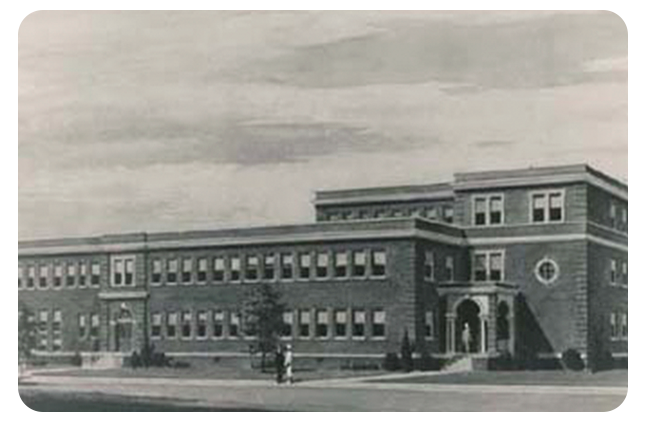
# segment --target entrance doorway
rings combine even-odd
[[[472,299],[467,299],[460,303],[457,309],[456,329],[457,351],[464,353],[475,353],[480,352],[480,336],[481,330],[480,323],[480,307]]]
[[[115,330],[115,350],[118,352],[123,352],[127,353],[131,352],[133,348],[132,339],[133,325],[134,323],[131,312],[126,308],[122,307],[116,319]]]

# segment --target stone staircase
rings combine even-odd
[[[459,356],[450,361],[442,368],[442,372],[451,373],[456,373],[471,372],[474,370],[473,357],[471,356],[465,355],[463,356]]]
[[[119,368],[123,367],[125,356],[123,353],[113,352],[81,352],[81,367],[84,369],[106,369]]]

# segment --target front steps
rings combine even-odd
[[[486,355],[458,355],[453,357],[452,357],[442,369],[442,372],[451,373],[471,372],[477,370],[488,370],[488,361],[490,357]]]
[[[84,369],[110,369],[123,367],[125,360],[125,354],[117,352],[81,352],[81,367]]]

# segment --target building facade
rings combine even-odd
[[[301,225],[173,233],[135,234],[19,242],[19,302],[33,311],[38,329],[38,348],[41,354],[68,354],[77,351],[104,351],[131,352],[151,341],[157,350],[179,355],[209,356],[247,354],[249,341],[245,335],[242,308],[245,293],[254,285],[268,282],[280,291],[287,308],[283,337],[304,357],[381,357],[387,352],[398,351],[406,330],[417,351],[446,356],[468,353],[494,357],[502,352],[531,357],[556,357],[568,348],[577,349],[588,361],[610,353],[616,357],[627,357],[627,185],[585,165],[456,174],[452,183],[318,192],[315,197],[316,223]]]

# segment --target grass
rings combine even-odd
[[[136,397],[97,393],[85,393],[47,392],[22,389],[20,395],[22,400],[30,409],[41,412],[218,412],[222,411],[245,412],[264,411],[263,409],[243,408],[236,408],[232,407],[220,408],[195,405],[189,402],[175,399]]]
[[[495,385],[537,385],[560,386],[590,386],[627,387],[627,370],[613,370],[595,373],[578,372],[559,370],[538,371],[478,371],[466,373],[459,373],[416,376],[410,375],[406,377],[391,379],[373,380],[369,382],[390,383],[446,384]]]

